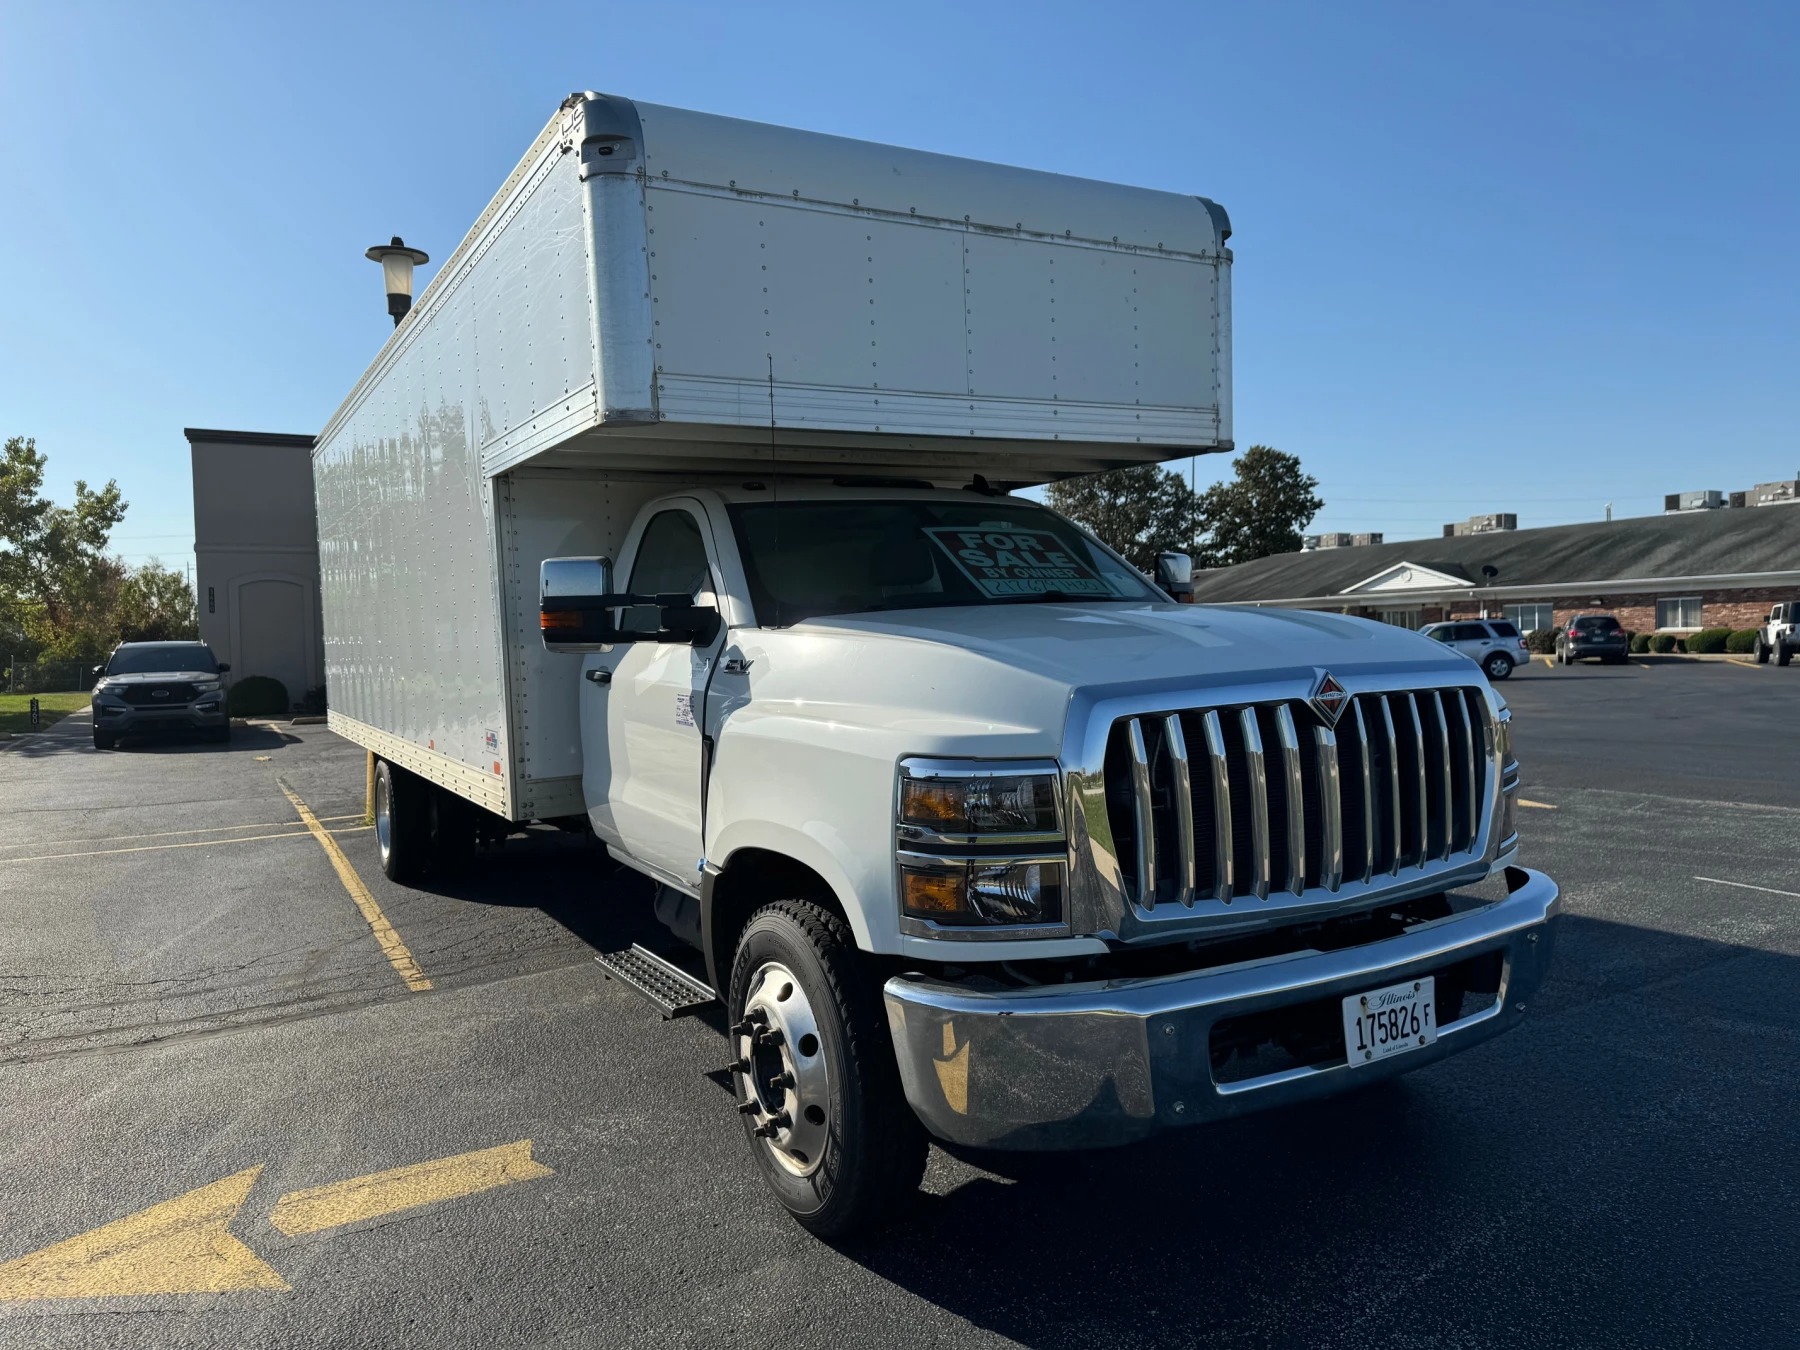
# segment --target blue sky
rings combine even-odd
[[[115,541],[128,558],[187,562],[192,536],[185,425],[309,432],[322,426],[389,329],[368,245],[394,234],[445,258],[562,97],[579,87],[849,135],[1213,196],[1234,218],[1237,437],[1298,453],[1329,502],[1314,529],[1383,529],[1390,539],[1427,536],[1473,512],[1516,510],[1522,526],[1654,512],[1668,491],[1739,487],[1800,472],[1795,402],[1800,386],[1800,7],[1790,4],[1062,3],[854,5],[149,5],[0,0],[0,435],[35,435],[63,500],[74,478],[118,479],[133,506]],[[1202,458],[1202,483],[1228,466]]]

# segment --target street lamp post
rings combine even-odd
[[[430,261],[426,252],[406,246],[400,236],[393,236],[389,244],[370,247],[364,256],[382,264],[389,312],[396,327],[411,309],[414,267]]]

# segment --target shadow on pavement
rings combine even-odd
[[[1118,1151],[1067,1155],[964,1156],[993,1173],[924,1200],[914,1220],[886,1237],[842,1249],[874,1273],[983,1327],[1030,1346],[1250,1344],[1565,1345],[1667,1344],[1674,1327],[1698,1344],[1791,1345],[1800,1303],[1800,1196],[1779,1178],[1800,1176],[1800,1133],[1792,1129],[1793,1086],[1800,1074],[1800,964],[1794,957],[1568,915],[1539,1021],[1415,1076],[1314,1105],[1256,1115]]]

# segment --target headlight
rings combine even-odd
[[[905,837],[1021,835],[1053,835],[1060,832],[1056,774],[1005,774],[995,766],[969,767],[942,762],[908,761],[901,765],[900,823]],[[966,772],[953,775],[946,770],[962,767]]]
[[[222,683],[219,679],[215,679],[195,681],[194,688],[196,693],[202,695],[219,693],[222,688]]]
[[[1060,771],[1054,761],[969,761],[908,759],[899,764],[896,829],[902,930],[914,935],[949,938],[1009,938],[1059,936],[1066,934],[1066,850],[1060,799]]]

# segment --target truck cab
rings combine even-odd
[[[660,916],[691,943],[728,1011],[738,1103],[769,1182],[800,1218],[826,1232],[884,1209],[916,1182],[926,1134],[973,1147],[1046,1149],[1110,1144],[1332,1091],[1427,1063],[1516,1024],[1547,964],[1558,891],[1548,879],[1515,867],[1518,777],[1506,705],[1475,667],[1439,643],[1383,624],[1317,613],[1182,606],[1073,523],[1026,499],[967,491],[752,481],[675,493],[644,505],[619,559],[547,559],[542,568],[545,643],[582,653],[580,728],[589,819],[613,856],[658,882]],[[872,1196],[845,1200],[819,1170],[834,1147],[875,1154],[911,1137],[917,1146]]]

